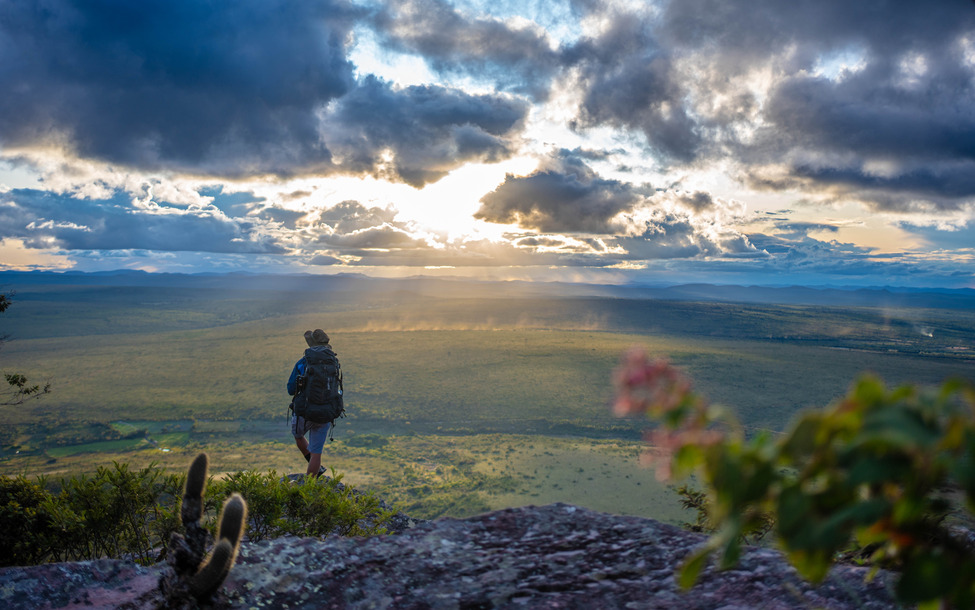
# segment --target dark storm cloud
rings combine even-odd
[[[298,190],[300,191],[294,191],[290,193],[283,194],[282,196],[283,200],[292,201],[308,197],[313,193],[310,191]]]
[[[527,103],[499,95],[471,95],[455,90],[434,86],[413,86],[397,90],[375,77],[367,77],[330,112],[323,127],[325,141],[338,158],[337,163],[344,171],[363,172],[394,178],[418,187],[438,179],[457,166],[469,161],[498,161],[510,155],[513,148],[512,139],[518,135],[528,111]]]
[[[511,239],[511,244],[518,248],[526,248],[536,252],[544,251],[550,253],[557,253],[563,255],[595,255],[605,252],[606,248],[602,241],[593,239],[570,239],[562,236],[531,235],[524,237]],[[578,257],[572,260],[578,261]]]
[[[869,202],[881,208],[907,210],[919,203],[950,209],[975,196],[975,185],[970,178],[975,170],[975,67],[964,46],[975,41],[975,5],[967,2],[920,3],[904,1],[861,3],[804,1],[785,3],[762,0],[745,4],[702,0],[669,3],[662,20],[659,40],[669,48],[697,54],[696,68],[703,74],[711,97],[743,95],[748,68],[770,64],[782,74],[772,85],[761,112],[755,104],[745,104],[746,112],[702,114],[716,135],[738,159],[755,166],[784,163],[787,174],[800,179],[802,187]],[[741,140],[734,135],[735,124],[754,123],[759,117],[764,123],[752,138]],[[896,163],[880,176],[869,165],[892,160]]]
[[[589,42],[599,60],[601,81],[618,72],[620,82],[647,90],[615,97],[616,87],[588,87],[584,109],[592,122],[640,126],[635,117],[666,104],[671,127],[646,123],[644,130],[650,142],[686,161],[704,154],[738,154],[755,163],[779,161],[786,153],[823,153],[862,161],[878,157],[915,159],[929,164],[970,159],[975,151],[975,94],[972,66],[965,66],[959,41],[963,34],[975,35],[975,4],[959,2],[921,4],[914,2],[851,3],[834,1],[746,2],[695,0],[669,3],[659,21],[641,29],[632,15],[618,15],[608,34]],[[763,108],[748,87],[748,71],[769,64],[782,73]],[[846,54],[863,61],[864,67],[835,80],[812,75],[825,62],[841,62]],[[741,141],[734,130],[744,124],[756,124],[758,118],[766,125],[754,140]],[[924,66],[915,83],[905,81],[905,63],[916,57]],[[949,196],[971,196],[974,192],[961,187]],[[892,182],[882,188],[893,191],[902,186]],[[918,183],[921,191],[938,187]],[[643,54],[645,64],[632,63]]]
[[[407,232],[395,226],[386,224],[381,226],[362,229],[346,234],[334,234],[322,240],[326,244],[339,248],[360,249],[389,249],[422,247],[426,245],[424,241],[416,239]]]
[[[313,257],[309,260],[309,264],[317,266],[330,266],[343,264],[343,260],[332,256],[321,254]]]
[[[909,223],[900,223],[900,228],[921,238],[934,250],[946,250],[965,249],[971,251],[975,250],[975,221],[969,221],[960,226],[939,227],[935,226],[920,226]]]
[[[325,245],[339,250],[358,254],[357,250],[380,249],[404,249],[426,247],[425,240],[415,238],[411,233],[408,224],[394,220],[396,212],[392,207],[382,208],[374,207],[368,208],[356,201],[347,200],[323,211],[312,225],[313,231],[318,232],[314,242],[317,246]]]
[[[568,151],[562,151],[559,155],[546,160],[537,171],[527,176],[519,177],[509,174],[501,185],[481,199],[481,206],[474,217],[496,223],[515,223],[525,228],[531,228],[546,232],[569,232],[612,233],[621,229],[612,221],[619,213],[628,211],[646,199],[648,189],[615,180],[602,178],[583,161]]]
[[[547,98],[549,82],[558,67],[559,59],[557,52],[551,48],[546,36],[538,28],[514,27],[496,19],[482,17],[466,18],[445,0],[391,0],[375,17],[374,25],[381,34],[386,45],[398,50],[422,55],[434,69],[442,72],[473,73],[490,76],[504,89],[528,93],[539,99]]]
[[[597,37],[583,40],[565,52],[564,59],[582,95],[582,99],[574,126],[584,128],[604,125],[641,131],[656,151],[679,161],[691,161],[698,155],[703,143],[702,127],[691,117],[683,100],[687,93],[682,83],[683,77],[675,68],[669,51],[659,45],[650,23],[633,15],[619,15],[611,18],[610,26]]]
[[[796,77],[783,81],[776,89],[768,105],[767,117],[786,134],[800,134],[803,144],[822,150],[851,150],[865,155],[912,159],[948,158],[975,159],[975,113],[971,105],[958,103],[975,97],[971,71],[966,75],[953,68],[945,74],[929,74],[910,87],[897,86],[898,74],[890,74],[890,66],[878,66],[836,82],[823,78]]]
[[[839,227],[835,225],[823,223],[802,222],[788,221],[782,221],[775,224],[776,229],[792,236],[806,236],[809,232],[816,231],[825,231],[834,233],[838,232]]]
[[[651,21],[643,14],[607,12],[606,17],[612,24],[597,37],[584,39],[557,48],[538,30],[483,17],[467,17],[443,0],[391,0],[376,18],[375,25],[386,44],[399,50],[423,56],[434,69],[441,72],[469,74],[491,79],[501,88],[530,94],[537,101],[546,100],[554,79],[570,75],[582,96],[579,113],[573,124],[577,129],[605,125],[642,131],[659,152],[686,161],[694,157],[701,143],[699,130],[680,101],[685,94],[667,51],[657,44]],[[580,14],[605,10],[601,3],[577,3],[575,8]]]
[[[848,2],[839,0],[684,0],[665,3],[660,11],[596,1],[573,3],[573,10],[602,24],[598,32],[555,47],[534,31],[481,17],[468,17],[439,0],[389,2],[377,24],[387,42],[399,49],[425,56],[433,68],[498,79],[497,66],[518,77],[541,100],[540,90],[567,82],[579,101],[572,125],[582,131],[603,125],[644,135],[651,153],[667,164],[683,164],[729,159],[747,176],[765,165],[780,165],[806,189],[864,201],[886,209],[956,208],[975,196],[975,67],[975,4],[961,1],[922,3],[911,1]],[[864,165],[893,158],[902,164],[881,177]],[[770,81],[756,89],[754,70]]]
[[[334,231],[341,234],[383,225],[394,221],[396,211],[391,207],[384,208],[374,207],[368,208],[353,200],[346,200],[322,211],[319,215],[315,224],[322,224],[327,225]]]
[[[372,77],[358,83],[347,55],[353,26],[365,13],[342,0],[248,0],[212,3],[184,0],[133,2],[50,0],[0,3],[0,87],[0,146],[66,143],[79,156],[148,169],[172,169],[230,177],[272,173],[286,176],[308,172],[378,173],[384,151],[394,152],[393,165],[382,172],[385,177],[420,186],[467,160],[494,160],[509,154],[509,138],[527,111],[524,105],[500,96],[471,96],[459,91],[431,87],[397,90]]]
[[[713,198],[709,193],[701,191],[696,191],[692,193],[682,193],[676,196],[677,201],[696,212],[700,213],[714,209],[716,204]]]
[[[29,189],[15,189],[0,196],[0,238],[19,238],[30,248],[58,247],[67,250],[106,250],[139,249],[162,251],[186,251],[228,253],[280,253],[285,250],[267,238],[259,235],[253,222],[227,219],[210,210],[200,210],[192,213],[159,208],[152,212],[133,205],[131,196],[121,193],[110,199],[90,200]]]
[[[661,20],[666,27],[660,29],[661,38],[671,45],[698,48],[713,44],[715,49],[751,60],[770,48],[779,48],[792,44],[798,44],[799,60],[805,60],[808,46],[832,48],[852,41],[860,41],[887,55],[903,50],[905,43],[940,44],[958,34],[970,31],[972,3],[965,1],[919,3],[912,0],[881,0],[874,2],[844,2],[840,0],[797,0],[786,3],[773,0],[682,0],[668,3]]]
[[[210,199],[212,205],[229,217],[236,219],[243,219],[247,222],[251,222],[255,219],[261,219],[288,229],[293,230],[297,228],[300,221],[307,213],[288,209],[273,205],[267,205],[266,199],[251,192],[237,192],[225,193],[222,185],[200,188],[199,194]],[[295,192],[281,197],[286,200],[292,200],[300,197]],[[245,220],[250,217],[249,221]]]
[[[200,195],[211,198],[212,205],[219,209],[228,216],[235,217],[243,217],[258,207],[265,199],[256,196],[252,193],[248,192],[224,193],[223,185],[217,185],[218,186],[204,187],[199,190]]]
[[[81,156],[145,167],[178,167],[238,175],[253,171],[285,172],[330,161],[330,152],[319,143],[314,112],[326,102],[346,94],[353,86],[353,66],[346,57],[346,45],[355,12],[341,0],[291,2],[284,0],[245,0],[230,3],[189,0],[151,0],[135,2],[52,0],[48,2],[7,2],[0,4],[0,42],[4,66],[0,71],[4,94],[0,99],[0,140],[6,144],[28,144],[52,135],[66,135]]]
[[[954,163],[945,158],[944,163],[931,162],[918,167],[894,170],[891,175],[879,175],[861,167],[839,166],[811,166],[804,164],[795,164],[791,169],[794,177],[808,184],[813,184],[824,190],[834,188],[840,192],[862,194],[878,207],[898,211],[910,211],[920,206],[931,205],[942,210],[958,209],[975,196],[975,163]]]
[[[625,154],[625,149],[612,149],[612,150],[577,147],[570,150],[563,149],[558,153],[564,157],[573,157],[589,161],[602,161],[610,159],[615,155]]]
[[[647,224],[642,234],[638,236],[619,238],[619,242],[627,251],[626,260],[649,260],[683,258],[691,258],[705,256],[747,255],[752,256],[760,254],[744,235],[732,232],[717,236],[712,235],[693,223],[684,215],[657,212]]]
[[[772,126],[762,131],[751,149],[743,152],[755,163],[772,162],[788,154],[796,157],[789,162],[789,176],[805,187],[837,192],[841,196],[857,195],[881,208],[908,211],[923,205],[952,210],[975,197],[975,69],[961,69],[963,63],[953,49],[936,47],[914,51],[923,65],[918,74],[907,74],[889,58],[873,57],[869,66],[838,81],[799,75],[782,81],[773,91],[765,113]],[[887,166],[879,172],[873,165]]]
[[[297,211],[271,206],[263,209],[256,215],[260,218],[268,220],[278,224],[288,229],[293,230],[297,228],[301,219],[305,216],[304,212]]]
[[[821,263],[834,265],[846,259],[862,264],[864,258],[871,254],[871,250],[851,244],[833,241],[827,242],[815,239],[802,232],[784,235],[749,234],[748,238],[755,247],[772,255],[780,264],[801,265],[816,265]]]
[[[530,248],[547,247],[552,248],[561,247],[565,242],[564,240],[545,236],[530,236],[515,240],[513,243],[520,247],[532,247]]]
[[[747,257],[764,255],[743,234],[696,220],[685,211],[666,212],[652,197],[662,195],[648,185],[640,187],[601,177],[572,151],[563,149],[544,161],[538,170],[527,176],[519,177],[509,175],[496,190],[482,198],[476,217],[493,222],[518,224],[522,228],[540,231],[541,235],[511,236],[512,243],[523,248],[543,248],[547,254],[579,255],[561,260],[564,265],[598,266],[626,262],[711,256]],[[676,201],[696,212],[713,211],[720,205],[706,192],[663,193],[660,202]],[[617,235],[603,239],[587,238],[581,241],[569,241],[562,235],[547,235],[543,233]],[[639,234],[632,236],[632,227],[638,215],[649,216]]]
[[[547,99],[553,80],[569,76],[582,97],[573,126],[582,129],[602,125],[638,130],[646,136],[658,153],[684,161],[693,160],[702,144],[701,129],[690,116],[682,100],[686,94],[681,75],[675,69],[668,50],[658,44],[654,21],[644,12],[634,13],[606,9],[602,3],[575,3],[578,14],[599,13],[610,25],[598,35],[554,48],[550,41],[536,30],[482,17],[466,17],[443,0],[392,0],[375,22],[387,45],[420,55],[437,71],[465,73],[493,79],[500,87],[529,93],[537,100]]]

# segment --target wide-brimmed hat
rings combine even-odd
[[[304,337],[309,347],[328,345],[330,340],[328,335],[321,329],[317,329],[313,331],[309,330],[304,332]]]

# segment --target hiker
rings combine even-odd
[[[306,476],[317,477],[325,473],[325,468],[320,464],[323,448],[333,424],[334,418],[344,411],[342,404],[341,373],[337,359],[331,348],[328,335],[321,329],[304,332],[304,338],[308,346],[304,356],[296,362],[287,384],[288,394],[294,396],[291,406],[291,426],[296,445],[308,462]],[[325,415],[321,415],[322,403],[325,403]],[[316,370],[320,381],[316,382],[314,377]]]

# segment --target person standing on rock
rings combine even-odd
[[[297,446],[308,462],[306,477],[320,477],[326,470],[321,464],[322,452],[335,418],[343,413],[341,370],[327,334],[321,328],[313,331],[305,331],[304,338],[308,346],[303,357],[296,362],[287,383],[287,392],[294,397],[291,404],[291,430]]]

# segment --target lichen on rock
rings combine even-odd
[[[778,551],[747,547],[737,567],[723,572],[708,568],[694,588],[685,593],[677,585],[673,574],[686,554],[705,541],[705,537],[650,519],[606,514],[564,504],[500,510],[465,519],[443,519],[422,523],[399,534],[364,538],[281,538],[255,543],[242,543],[236,566],[225,579],[220,605],[231,608],[272,607],[309,608],[571,608],[790,609],[798,607],[885,609],[895,606],[887,572],[866,582],[867,568],[837,565],[819,587],[803,581]],[[127,563],[105,561],[0,569],[0,604],[12,608],[65,608],[91,602],[87,607],[114,608],[152,603],[154,592],[144,584],[163,567],[140,568]],[[36,583],[43,583],[37,596],[27,592]]]

